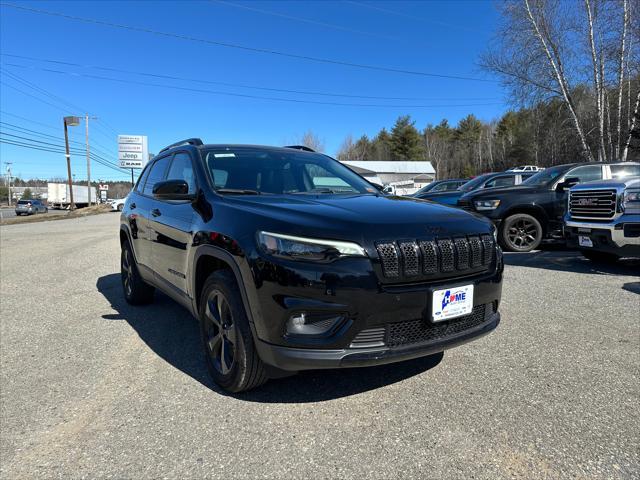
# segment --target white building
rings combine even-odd
[[[427,161],[343,161],[342,163],[371,182],[385,186],[390,185],[394,187],[397,194],[409,194],[413,193],[435,179],[435,171],[431,163]]]

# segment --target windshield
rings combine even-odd
[[[18,204],[23,205],[30,204],[34,202],[31,200],[20,200],[19,199]]]
[[[534,175],[523,182],[522,181],[522,185],[539,186],[543,186],[551,183],[554,181],[566,171],[566,166],[558,166],[556,167],[552,167],[542,171]]]
[[[377,193],[376,189],[360,176],[338,162],[324,155],[305,152],[280,150],[243,148],[223,148],[204,151],[203,155],[215,189],[222,194],[345,194],[362,193]]]
[[[466,191],[471,191],[477,188],[487,180],[492,174],[487,174],[481,175],[465,183],[457,189],[459,190]]]

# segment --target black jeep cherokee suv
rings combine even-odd
[[[185,307],[199,320],[207,366],[216,383],[234,393],[256,387],[271,376],[308,369],[377,365],[437,353],[492,331],[499,323],[498,305],[501,297],[503,262],[491,222],[466,212],[413,199],[381,195],[371,184],[332,158],[301,147],[272,148],[259,146],[205,145],[197,138],[168,146],[146,166],[123,208],[120,227],[122,284],[127,302],[134,304],[150,303],[156,287]]]

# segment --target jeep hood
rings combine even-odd
[[[375,239],[410,239],[440,237],[491,232],[492,226],[485,218],[454,208],[408,197],[364,195],[298,195],[224,196],[226,203],[231,209],[230,214],[240,216],[248,214],[264,218],[252,220],[258,224],[264,224],[266,228],[278,228],[283,232],[299,235],[342,239],[362,239],[365,234],[364,241]]]

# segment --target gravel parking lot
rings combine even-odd
[[[269,383],[260,389],[237,397],[224,394],[209,380],[202,359],[195,320],[162,294],[151,307],[129,307],[123,300],[119,279],[118,214],[106,214],[78,219],[1,227],[0,398],[0,477],[5,478],[51,477],[186,478],[325,478],[357,477],[383,478],[639,478],[640,472],[640,264],[636,262],[597,268],[577,254],[555,249],[529,254],[508,254],[505,274],[501,326],[488,337],[447,352],[443,357],[365,369],[305,373]]]

